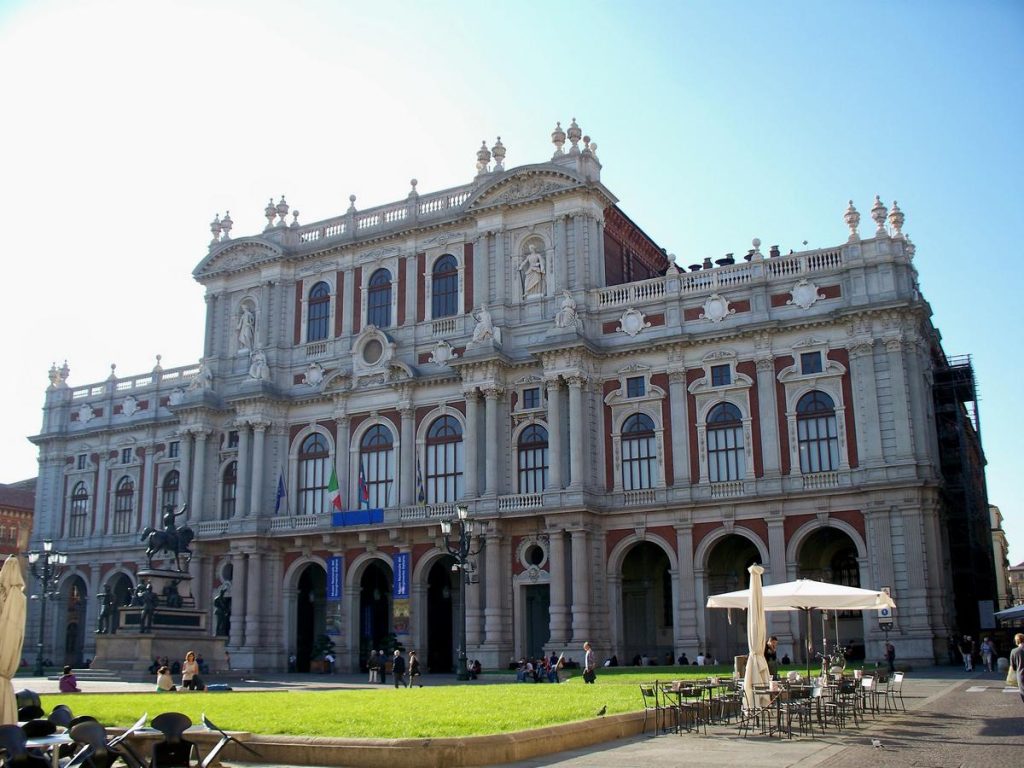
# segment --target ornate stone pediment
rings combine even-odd
[[[477,210],[494,206],[521,204],[528,201],[542,198],[550,194],[570,189],[581,185],[580,181],[562,169],[520,169],[504,177],[500,178],[490,186],[486,187],[477,194],[476,198],[469,201],[466,210]]]
[[[283,251],[276,245],[256,238],[245,238],[247,239],[232,240],[220,247],[213,250],[193,271],[193,275],[197,278],[210,276],[218,273],[239,270],[251,265],[279,258],[283,255]]]

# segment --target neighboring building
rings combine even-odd
[[[1009,545],[1002,526],[1003,517],[998,506],[990,504],[989,508],[990,514],[992,543],[997,595],[996,610],[1015,605],[1010,587],[1009,572]]]
[[[0,484],[0,560],[9,555],[18,555],[26,551],[32,529],[35,494],[35,479],[9,484]]]
[[[1010,597],[1011,605],[1017,605],[1024,604],[1024,561],[1007,569],[1008,586]]]
[[[188,522],[196,531],[192,592],[204,611],[223,585],[232,595],[229,647],[237,668],[283,669],[292,653],[305,670],[321,632],[333,635],[340,669],[352,669],[393,633],[437,671],[451,669],[457,654],[460,608],[466,607],[468,654],[490,669],[551,648],[579,658],[586,639],[604,656],[707,654],[724,660],[747,649],[743,621],[703,607],[709,594],[745,587],[749,564],[763,562],[768,583],[802,577],[893,590],[900,658],[911,664],[944,656],[951,631],[975,632],[997,596],[971,366],[947,359],[920,288],[902,212],[875,199],[865,239],[852,203],[843,216],[848,229],[835,247],[783,255],[775,246],[680,269],[623,211],[600,179],[602,165],[575,123],[551,136],[557,150],[549,161],[505,170],[503,145],[478,151],[478,174],[467,185],[421,196],[415,185],[401,201],[332,219],[301,226],[283,198],[266,206],[264,232],[235,239],[230,217],[213,221],[213,241],[193,275],[207,290],[201,363],[70,388],[67,367],[51,369],[41,434],[36,539],[54,537],[71,558],[60,587],[87,607],[90,627],[104,586],[127,596],[143,558],[139,530],[159,524],[162,507],[189,501]],[[456,502],[466,502],[485,544],[464,587],[438,523],[453,516]],[[874,615],[852,612],[829,623],[825,634],[879,657],[884,636]],[[774,613],[768,625],[791,657],[804,659],[803,616]],[[64,622],[53,622],[49,643],[92,655],[93,633],[61,638]],[[822,623],[815,618],[811,641],[820,650]]]

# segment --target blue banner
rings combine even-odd
[[[331,556],[327,562],[327,595],[326,599],[329,601],[340,601],[342,588],[343,576],[343,556]]]
[[[404,599],[409,598],[410,592],[410,576],[409,572],[410,560],[410,553],[405,552],[396,554],[394,560],[394,578],[393,597],[396,599]]]
[[[383,509],[363,509],[359,510],[336,512],[332,512],[332,527],[340,527],[377,524],[383,523]]]

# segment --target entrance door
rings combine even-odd
[[[427,670],[433,673],[441,672],[450,673],[455,667],[454,645],[456,632],[454,603],[457,598],[457,580],[453,583],[452,565],[455,561],[450,557],[443,557],[429,570],[427,596]]]
[[[544,647],[550,638],[550,586],[546,585],[532,585],[524,587],[525,618],[526,622],[525,633],[525,653],[528,658],[535,660],[541,658],[544,654]]]

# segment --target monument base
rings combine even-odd
[[[201,656],[213,674],[229,671],[225,649],[227,638],[203,636],[188,632],[175,632],[163,630],[156,634],[146,634],[134,632],[95,635],[96,652],[91,665],[95,668],[138,673],[147,673],[154,660],[166,656],[170,664],[183,661],[187,651],[191,650]]]

